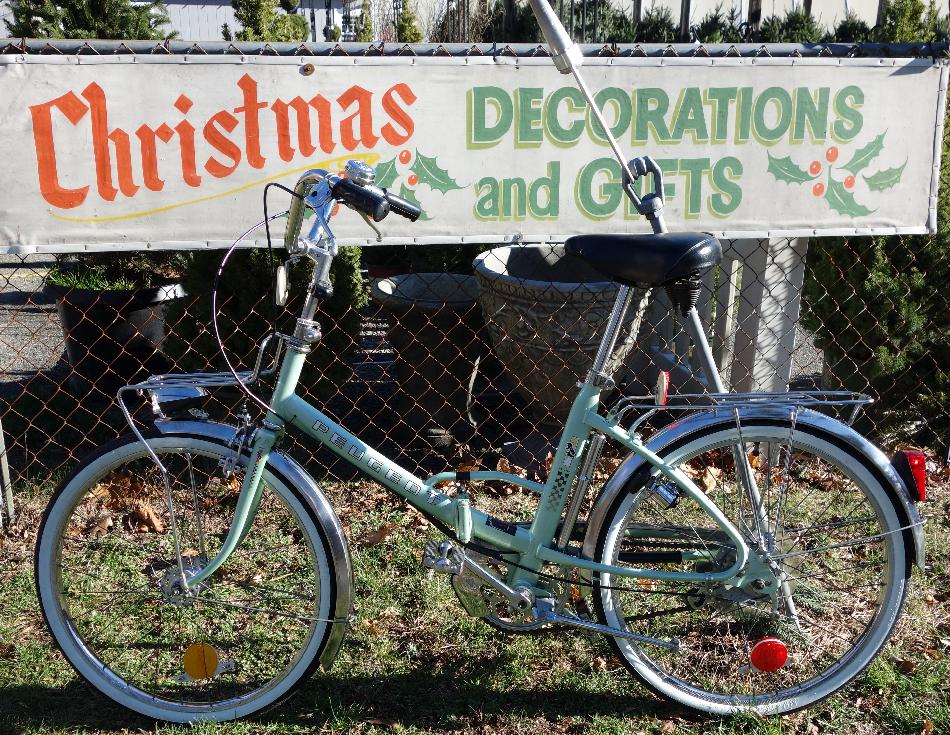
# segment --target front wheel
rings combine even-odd
[[[309,496],[269,468],[265,470],[262,500],[251,530],[224,566],[190,595],[182,594],[181,577],[195,572],[218,551],[227,532],[243,475],[241,466],[233,467],[234,451],[204,437],[154,436],[147,440],[168,471],[171,503],[163,476],[140,442],[131,436],[108,445],[77,468],[55,493],[40,527],[36,555],[36,582],[42,609],[53,638],[76,671],[94,687],[123,706],[147,716],[167,721],[224,720],[250,715],[285,698],[313,672],[330,635],[336,592],[336,572],[325,532]]]
[[[744,578],[731,585],[706,581],[666,582],[601,575],[594,590],[595,606],[604,624],[655,638],[680,640],[679,651],[612,638],[610,643],[630,671],[659,694],[701,711],[718,714],[752,711],[762,714],[783,714],[811,705],[848,684],[871,662],[888,640],[903,606],[909,571],[897,513],[880,480],[862,458],[852,455],[826,434],[784,422],[746,421],[740,432],[730,423],[710,427],[704,435],[687,437],[664,452],[663,459],[688,474],[742,534],[752,555]],[[607,514],[596,543],[596,559],[603,563],[669,571],[704,573],[728,569],[735,562],[735,547],[698,504],[682,494],[669,481],[640,477],[638,485],[619,495]],[[735,459],[740,450],[748,459],[762,501],[757,511],[738,479]]]

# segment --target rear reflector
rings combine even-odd
[[[658,376],[655,396],[657,405],[664,406],[667,404],[668,392],[670,381],[670,373],[665,371],[661,371]]]
[[[779,639],[772,636],[758,640],[752,647],[750,653],[750,664],[753,669],[767,673],[772,673],[782,668],[788,660],[788,651],[786,645]]]
[[[926,501],[926,456],[922,451],[914,449],[899,450],[892,459],[892,464],[904,481],[915,500],[921,502]]]

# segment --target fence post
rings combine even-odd
[[[711,328],[713,355],[724,382],[729,383],[729,373],[733,352],[731,340],[735,330],[735,310],[739,289],[739,281],[741,273],[741,260],[728,256],[729,248],[728,242],[719,271],[719,283],[714,292],[715,306],[715,316]]]
[[[786,390],[791,376],[796,327],[799,317],[808,242],[807,238],[769,240],[740,240],[733,243],[740,251],[744,251],[736,333],[731,372],[732,389],[737,392]]]
[[[0,419],[0,490],[3,490],[0,494],[0,527],[4,526],[4,517],[11,526],[15,520],[15,515],[12,485],[7,458],[7,454],[2,423]]]

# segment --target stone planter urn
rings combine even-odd
[[[475,261],[480,303],[495,353],[517,385],[517,389],[540,423],[562,423],[566,418],[577,389],[576,385],[591,367],[619,287],[576,257],[566,254],[562,245],[500,247],[479,255]],[[630,324],[635,316],[630,312],[607,369],[612,373],[617,372],[637,343]]]
[[[432,446],[445,446],[470,438],[473,428],[467,418],[469,387],[475,368],[487,349],[480,335],[485,327],[476,299],[478,291],[474,276],[442,273],[413,273],[377,280],[371,286],[371,296],[382,305],[390,325],[386,336],[394,352],[394,365],[399,383],[399,406],[402,422],[407,425],[409,437],[421,436]]]

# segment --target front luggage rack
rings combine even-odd
[[[249,386],[256,384],[261,378],[271,375],[276,371],[286,336],[271,332],[260,342],[253,371],[218,372],[176,373],[151,376],[141,383],[127,385],[119,389],[117,396],[118,403],[128,423],[135,430],[131,415],[125,404],[124,395],[131,391],[148,396],[154,416],[160,419],[200,406],[208,394],[207,389],[223,388],[240,385]],[[277,336],[277,347],[268,368],[263,368],[263,363],[269,344]]]
[[[619,424],[629,412],[635,411],[638,416],[630,428],[631,434],[647,419],[660,411],[690,411],[705,410],[734,412],[748,408],[789,409],[789,413],[796,413],[802,409],[813,410],[823,407],[852,407],[845,423],[852,425],[864,407],[874,402],[873,398],[865,394],[847,391],[788,391],[784,392],[706,393],[669,394],[667,402],[659,403],[655,395],[630,396],[621,399],[609,410],[609,417]]]

